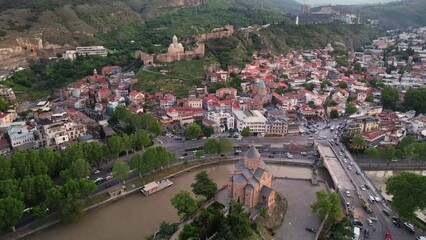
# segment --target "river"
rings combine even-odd
[[[95,210],[81,217],[77,222],[69,224],[61,224],[56,227],[33,236],[28,239],[37,240],[53,239],[70,240],[90,240],[94,239],[109,240],[114,240],[118,239],[127,240],[135,239],[139,240],[143,239],[156,231],[162,221],[173,222],[178,222],[177,212],[171,205],[170,200],[175,194],[182,190],[192,191],[190,186],[193,181],[195,174],[202,170],[206,170],[211,178],[217,183],[218,187],[223,186],[234,169],[234,164],[224,164],[204,167],[180,176],[174,179],[174,185],[148,197],[145,197],[141,194],[134,194],[124,199],[100,209]],[[267,165],[274,176],[298,178],[310,178],[312,170],[306,167],[282,165]],[[324,170],[320,170],[320,178],[329,180],[328,173]]]

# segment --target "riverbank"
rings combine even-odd
[[[238,158],[213,158],[209,159],[199,160],[186,163],[187,164],[181,163],[147,175],[142,178],[137,177],[129,180],[126,185],[127,192],[114,197],[109,197],[107,193],[108,189],[93,196],[87,201],[88,205],[84,212],[85,214],[92,211],[109,205],[127,197],[134,193],[139,191],[142,186],[147,183],[156,180],[177,177],[186,173],[210,165],[227,164],[238,161]],[[61,222],[57,214],[53,213],[45,218],[38,220],[27,226],[17,229],[16,232],[7,234],[1,237],[1,239],[19,239],[26,238],[36,233],[50,229],[56,226]],[[306,166],[312,164],[310,160],[296,159],[270,159],[266,158],[265,162],[273,164],[284,164]]]

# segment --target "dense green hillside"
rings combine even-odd
[[[260,1],[254,0],[12,0],[0,0],[0,42],[13,39],[17,36],[25,36],[42,35],[44,40],[61,45],[68,43],[73,45],[80,44],[91,44],[99,42],[92,36],[97,33],[105,33],[132,24],[140,25],[147,20],[154,20],[160,16],[172,14],[179,23],[186,20],[178,17],[187,17],[187,14],[194,14],[195,10],[200,10],[199,15],[204,15],[207,8],[211,10],[206,17],[213,21],[210,25],[216,27],[214,18],[220,18],[238,20],[233,18],[243,18],[242,22],[247,22],[243,12],[236,14],[234,10],[242,11],[247,10],[252,18],[252,11],[256,9],[275,14],[282,14],[294,11],[298,8],[299,4],[293,0],[264,0]],[[179,13],[180,8],[199,6],[192,11]],[[127,28],[122,31],[132,31]]]
[[[179,36],[180,40],[187,44],[192,42],[194,36],[210,31],[214,28],[223,26],[227,24],[233,25],[236,29],[254,24],[261,24],[286,21],[286,17],[279,13],[275,13],[230,2],[224,5],[222,0],[210,0],[209,2],[197,7],[190,7],[149,20],[144,24],[136,24],[124,26],[114,31],[105,34],[101,33],[96,36],[107,46],[112,49],[130,50],[139,49],[151,53],[156,53],[166,49],[170,42],[173,35]]]
[[[380,26],[387,28],[405,28],[409,26],[426,26],[426,0],[404,0],[400,2],[390,3],[383,5],[370,6],[366,7],[362,10],[362,18],[376,19],[380,20]]]
[[[353,49],[362,46],[378,36],[379,32],[377,29],[371,28],[364,25],[351,25],[335,23],[329,23],[327,24],[303,24],[298,26],[293,24],[289,25],[277,24],[265,29],[262,29],[260,33],[264,47],[272,50],[276,52],[282,52],[283,50],[294,49],[304,49],[321,48],[325,47],[328,43],[340,45],[345,45],[347,49]]]

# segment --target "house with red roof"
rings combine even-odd
[[[165,108],[171,107],[175,105],[176,101],[176,96],[172,94],[168,93],[161,97],[159,100],[160,107]]]
[[[141,92],[133,90],[129,94],[129,98],[130,102],[143,103],[145,100],[145,94]]]
[[[107,88],[101,88],[100,90],[99,88],[98,94],[98,98],[102,101],[107,101],[111,95],[111,91]]]
[[[363,136],[367,146],[372,147],[376,146],[377,145],[382,141],[385,139],[386,133],[385,131],[379,130],[373,130],[375,131],[366,132],[362,133],[362,137]]]
[[[320,118],[324,117],[324,108],[321,106],[317,106],[317,108],[316,109],[312,108],[307,104],[301,104],[300,109],[299,109],[301,114],[306,118],[307,117],[320,117]]]
[[[115,74],[120,73],[122,72],[122,68],[118,66],[107,66],[102,68],[102,75],[106,76],[107,75],[111,75]]]

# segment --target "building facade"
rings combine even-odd
[[[271,212],[275,205],[275,192],[272,188],[272,175],[268,170],[265,163],[261,158],[260,154],[254,146],[251,146],[245,154],[243,159],[240,160],[236,163],[234,173],[229,179],[228,186],[230,198],[235,201],[243,203],[245,207],[250,208],[254,207],[259,204],[264,205],[269,208]]]
[[[263,134],[267,133],[266,132],[266,124],[267,120],[260,111],[256,110],[243,110],[245,111],[237,110],[233,111],[235,118],[235,127],[239,130],[237,131],[241,131],[246,127],[250,128],[250,133]]]

